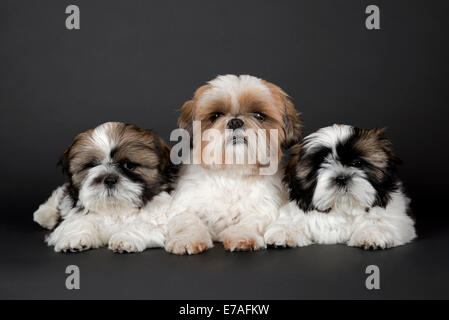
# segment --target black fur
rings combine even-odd
[[[387,166],[383,169],[379,168],[364,160],[362,152],[356,148],[356,143],[369,131],[361,129],[354,128],[354,134],[345,141],[338,144],[336,148],[339,161],[346,166],[355,166],[361,169],[365,172],[370,183],[375,189],[377,193],[376,199],[373,207],[379,206],[385,208],[391,198],[391,194],[398,189],[399,184],[398,171],[398,167],[401,162],[392,151],[391,144],[384,135],[383,131],[375,129],[379,145],[387,157]],[[289,189],[291,201],[296,201],[300,209],[305,212],[316,210],[312,202],[317,183],[318,171],[324,160],[332,151],[328,148],[324,146],[306,153],[304,146],[307,142],[307,138],[295,148],[300,151],[291,155],[293,163],[287,166],[286,173],[284,180]],[[330,212],[327,209],[324,213]]]

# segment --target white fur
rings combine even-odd
[[[200,98],[198,102],[198,106],[209,103],[212,100],[223,98],[231,98],[233,112],[237,113],[240,107],[238,100],[239,96],[246,91],[251,91],[253,90],[258,92],[261,98],[268,102],[274,102],[269,88],[264,84],[262,80],[253,76],[245,75],[235,76],[237,75],[222,75],[209,82],[211,86]]]
[[[141,252],[147,248],[160,247],[164,246],[167,221],[167,211],[171,198],[168,193],[163,192],[156,196],[142,210],[122,207],[104,209],[97,211],[88,210],[80,211],[79,207],[73,208],[69,205],[63,205],[72,202],[67,194],[55,207],[56,196],[60,194],[61,186],[53,195],[34,215],[35,221],[49,229],[54,227],[53,222],[58,220],[59,216],[63,219],[60,225],[47,237],[46,241],[49,246],[54,246],[55,252],[80,251],[108,246],[112,250],[120,252]]]
[[[356,247],[385,249],[406,244],[413,240],[416,236],[414,222],[406,213],[409,201],[400,190],[391,195],[393,196],[386,208],[374,207],[369,212],[359,211],[356,215],[353,211],[333,210],[328,213],[313,211],[306,213],[299,209],[295,202],[291,202],[280,209],[280,217],[278,221],[269,227],[265,235],[265,239],[268,244],[280,246],[300,247],[314,243],[325,244],[345,244]]]
[[[312,203],[314,210],[306,213],[297,206],[296,202],[291,202],[280,209],[280,219],[270,226],[265,235],[265,241],[269,244],[280,246],[304,246],[312,243],[331,244],[343,243],[353,246],[368,248],[389,248],[405,244],[413,240],[416,236],[414,222],[407,214],[409,199],[403,194],[401,184],[397,182],[397,190],[392,192],[390,200],[385,208],[374,206],[377,195],[376,191],[369,181],[363,169],[356,167],[344,165],[340,162],[336,148],[337,144],[349,138],[354,131],[353,127],[345,125],[335,125],[320,130],[306,137],[304,147],[307,152],[313,152],[315,148],[328,147],[331,151],[321,164],[317,172],[316,186],[313,194]],[[341,188],[335,183],[335,179],[340,176],[350,177],[349,181],[345,187]]]
[[[69,186],[65,185],[55,190],[51,197],[34,214],[34,221],[46,228],[52,230],[60,219],[62,220],[59,226],[47,237],[46,241],[49,246],[54,246],[55,251],[80,251],[102,247],[108,245],[110,249],[119,252],[139,252],[152,247],[164,247],[167,219],[166,213],[171,197],[166,191],[159,194],[143,207],[141,195],[143,186],[130,180],[119,172],[110,159],[110,154],[116,144],[110,133],[115,123],[107,123],[100,126],[93,131],[91,138],[92,146],[102,151],[104,155],[102,162],[95,167],[90,169],[79,190],[79,199],[77,203],[73,203],[71,196],[66,192]],[[109,190],[102,184],[92,183],[96,178],[105,174],[116,174],[121,177],[114,189]]]
[[[167,250],[176,254],[193,253],[212,247],[213,241],[226,241],[231,251],[239,249],[239,243],[247,241],[252,243],[252,250],[267,248],[263,236],[268,225],[276,220],[280,206],[287,202],[287,195],[279,173],[271,176],[258,176],[246,175],[237,169],[232,167],[224,169],[207,169],[197,165],[190,165],[184,167],[177,185],[169,212],[170,217],[166,245]],[[201,250],[193,250],[192,248],[199,245]]]
[[[312,151],[314,148],[323,146],[328,147],[334,150],[337,144],[347,139],[353,132],[353,127],[348,125],[339,125],[335,125],[323,128],[309,135],[305,139],[305,143],[304,148],[308,151]]]

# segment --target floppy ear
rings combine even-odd
[[[181,114],[178,119],[178,124],[179,128],[187,130],[192,136],[193,132],[193,128],[194,114],[195,107],[194,100],[190,100],[185,103],[184,104],[180,109]]]
[[[61,166],[62,168],[63,173],[68,176],[70,175],[70,152],[73,145],[72,145],[66,149],[61,156],[61,157],[58,163],[58,166]]]
[[[305,212],[313,210],[312,200],[316,185],[316,173],[313,166],[312,160],[305,155],[302,144],[297,144],[288,150],[288,155],[290,158],[285,169],[284,182],[289,187],[290,200],[296,202],[299,208]]]
[[[381,146],[383,151],[385,152],[388,157],[388,160],[391,166],[395,168],[396,167],[402,164],[402,160],[397,156],[393,149],[393,145],[391,141],[391,140],[388,139],[387,134],[387,128],[383,127],[385,128],[380,128],[372,129],[372,130],[374,134],[377,138]]]
[[[302,133],[302,126],[301,121],[299,117],[299,113],[296,111],[295,107],[291,101],[287,94],[285,94],[281,89],[282,95],[282,99],[284,106],[284,122],[285,140],[283,146],[286,149],[300,141]]]
[[[160,162],[159,167],[161,171],[165,171],[165,170],[170,164],[171,163],[170,156],[171,149],[162,138],[158,137],[158,139],[157,144],[160,158]]]
[[[271,83],[264,81],[264,82],[269,88],[279,107],[282,110],[283,116],[285,140],[282,142],[282,146],[285,150],[289,148],[300,141],[302,133],[302,126],[299,114],[296,110],[294,105],[291,101],[290,97],[279,87]]]
[[[195,119],[195,115],[196,105],[198,100],[203,93],[207,90],[211,88],[211,85],[207,84],[197,89],[192,100],[185,102],[183,106],[179,109],[181,113],[180,117],[178,119],[178,124],[179,128],[186,129],[190,134],[193,138],[193,122]]]
[[[162,138],[158,137],[157,146],[159,153],[160,160],[159,169],[161,175],[165,184],[166,191],[171,191],[174,183],[176,179],[177,174],[180,168],[180,166],[173,164],[170,157],[171,149]]]

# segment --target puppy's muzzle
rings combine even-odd
[[[120,178],[116,175],[109,175],[104,178],[103,183],[107,188],[111,189],[118,183],[119,179]]]
[[[227,125],[227,129],[234,130],[242,128],[244,126],[244,122],[241,119],[235,118],[229,121]]]
[[[338,176],[335,178],[335,182],[338,186],[343,187],[344,187],[348,184],[350,177],[345,175],[340,175],[342,176]]]

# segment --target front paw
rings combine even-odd
[[[393,235],[387,230],[380,228],[376,227],[368,228],[354,232],[349,241],[348,242],[348,246],[355,247],[359,247],[368,250],[386,249],[394,247],[398,245],[395,240]]]
[[[37,211],[33,213],[33,220],[41,226],[46,229],[51,230],[55,227],[58,222],[59,218],[59,211],[55,208],[49,206],[43,205],[41,205]]]
[[[143,252],[146,248],[144,241],[136,236],[126,233],[117,233],[110,238],[108,246],[110,250],[119,253],[130,253]]]
[[[93,248],[93,240],[91,236],[86,233],[76,235],[69,237],[65,237],[59,240],[55,244],[55,248],[54,248],[56,252],[71,252],[75,253],[84,251],[89,250]]]
[[[244,228],[230,228],[222,232],[221,237],[225,250],[232,252],[237,251],[255,251],[267,248],[264,240],[260,235],[253,231],[242,229]]]
[[[269,228],[266,232],[264,237],[267,244],[277,247],[300,247],[307,246],[312,244],[312,242],[302,231],[293,229],[288,226],[276,225]]]
[[[191,255],[198,254],[207,250],[213,247],[213,243],[211,238],[209,234],[205,232],[204,234],[199,234],[194,235],[193,233],[184,233],[178,234],[168,239],[165,245],[165,248],[168,252],[179,255],[184,255],[186,254]]]

